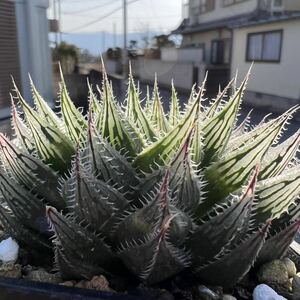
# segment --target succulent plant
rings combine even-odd
[[[205,82],[199,87],[194,86],[186,105],[182,109],[173,84],[169,113],[165,114],[156,81],[154,85],[152,97],[148,95],[143,104],[139,91],[131,74],[128,81],[128,91],[124,104],[114,98],[111,84],[104,72],[102,87],[95,90],[89,83],[89,110],[86,116],[76,108],[70,98],[63,77],[60,85],[59,112],[55,113],[31,83],[35,107],[29,106],[16,87],[12,102],[12,121],[15,135],[12,141],[4,135],[0,136],[1,160],[0,185],[1,196],[0,221],[5,230],[33,254],[53,255],[56,266],[64,278],[89,278],[96,274],[114,275],[122,265],[146,284],[156,284],[187,269],[204,282],[230,287],[243,277],[255,262],[260,263],[283,256],[300,225],[298,198],[300,191],[300,167],[296,156],[300,142],[300,131],[281,143],[278,139],[297,107],[274,119],[265,119],[255,127],[249,125],[250,116],[238,123],[239,111],[249,75],[248,73],[239,88],[235,88],[235,79],[209,103],[205,98]]]

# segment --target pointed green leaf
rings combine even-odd
[[[170,165],[170,175],[171,173],[170,185],[175,191],[173,203],[179,209],[189,213],[193,214],[195,210],[198,206],[202,200],[202,187],[203,183],[198,175],[197,176],[191,161],[189,149],[194,130],[192,129],[189,134],[183,145],[176,154]]]
[[[150,236],[140,245],[135,244],[131,245],[119,252],[120,257],[128,268],[135,274],[138,275],[141,279],[149,284],[153,284],[164,280],[180,272],[189,265],[189,255],[182,250],[176,247],[167,240],[167,235],[171,220],[170,216],[164,223],[159,231]]]
[[[173,126],[177,125],[178,121],[179,123],[180,113],[179,100],[177,96],[177,93],[175,89],[173,81],[172,80],[172,85],[171,90],[172,88],[171,97],[171,102],[170,107],[169,118],[168,120],[170,125]]]
[[[14,180],[7,175],[6,176],[2,170],[0,173],[0,190],[3,197],[6,202],[14,214],[16,218],[21,224],[25,225],[30,228],[36,230],[40,232],[47,232],[48,226],[45,214],[45,206],[40,199],[22,187]]]
[[[300,130],[288,139],[277,146],[269,149],[262,161],[261,171],[260,176],[260,180],[266,179],[281,174],[289,163],[290,163],[295,156],[299,148],[300,142]]]
[[[231,250],[227,250],[223,251],[218,255],[210,262],[201,267],[197,268],[195,273],[197,277],[198,277],[206,283],[214,285],[219,285],[228,288],[234,286],[250,269],[261,249],[264,243],[265,239],[269,226],[267,224],[264,228],[254,233],[234,248]]]
[[[152,109],[152,113],[150,119],[153,123],[158,131],[159,132],[165,132],[163,133],[169,132],[170,128],[170,126],[165,115],[161,100],[159,93],[157,82],[157,78],[155,78],[155,80],[153,90],[152,100],[153,104]]]
[[[75,106],[71,99],[67,90],[65,82],[63,76],[62,71],[60,68],[62,82],[60,84],[60,101],[62,117],[64,122],[65,129],[69,137],[75,144],[83,142],[85,138],[87,126],[87,121],[81,113]]]
[[[240,105],[244,91],[246,87],[249,76],[249,72],[239,88],[236,92],[234,96],[230,99],[227,105],[225,105],[223,109],[210,119],[208,119],[202,130],[203,132],[203,155],[202,166],[206,166],[213,161],[216,160],[217,156],[221,154],[225,148],[235,124],[237,115]]]
[[[35,143],[31,132],[24,122],[21,118],[18,112],[14,103],[13,99],[12,98],[12,125],[16,135],[17,143],[22,149],[27,150],[28,153],[32,154],[35,150]]]
[[[111,233],[111,227],[107,229],[107,223],[113,224],[116,223],[118,218],[128,205],[128,200],[116,189],[108,184],[96,179],[93,174],[89,166],[86,166],[80,156],[83,155],[78,153],[74,162],[70,176],[62,183],[62,193],[67,203],[69,211],[74,214],[77,219],[86,223],[94,229],[108,235]],[[106,230],[102,227],[106,227]]]
[[[54,112],[47,102],[45,101],[37,90],[30,76],[29,75],[30,80],[30,84],[32,91],[34,102],[36,106],[37,111],[44,120],[48,122],[51,126],[59,128],[61,130],[63,129],[63,125],[61,120],[60,119]]]
[[[89,124],[88,135],[89,133],[87,150],[89,154],[89,158],[93,171],[101,180],[105,182],[109,182],[115,185],[121,189],[125,189],[129,193],[131,193],[138,183],[137,175],[135,170],[129,161],[120,152],[115,149],[104,139],[99,135],[97,135],[94,128],[92,123]]]
[[[83,267],[77,269],[76,275],[89,278],[94,275],[99,275],[98,271],[102,268],[109,267],[113,255],[110,249],[99,236],[90,232],[85,228],[81,226],[74,220],[70,217],[65,217],[59,213],[58,213],[56,209],[48,206],[46,211],[48,219],[55,237],[53,241],[54,244],[59,246],[66,260],[82,265]],[[83,269],[91,266],[91,269],[85,270],[90,272],[85,273]]]
[[[169,186],[170,172],[167,171],[162,182],[160,187],[155,194],[144,207],[128,215],[120,224],[118,228],[118,236],[127,246],[120,251],[119,255],[129,269],[131,270],[143,280],[149,283],[157,282],[165,279],[177,273],[187,266],[189,262],[189,256],[183,251],[175,246],[183,242],[191,227],[191,223],[185,215],[171,206],[169,195]]]
[[[144,109],[145,115],[146,115],[148,119],[150,119],[153,109],[153,104],[152,100],[150,96],[150,92],[149,87],[147,84],[146,91],[145,105]]]
[[[191,147],[191,157],[192,161],[197,165],[195,166],[200,166],[200,164],[203,158],[203,133],[201,129],[201,120],[197,120],[195,124],[195,128],[194,133],[192,140]]]
[[[279,218],[283,213],[287,211],[291,204],[295,202],[300,194],[300,167],[296,167],[288,170],[278,176],[264,180],[259,182],[257,190],[257,195],[256,218],[257,222],[263,222],[270,218]]]
[[[98,131],[100,131],[102,123],[103,113],[103,106],[97,98],[94,92],[93,91],[91,84],[88,82],[89,96],[89,114],[93,114],[92,115],[94,119],[95,127]]]
[[[143,110],[141,106],[138,92],[135,86],[134,80],[132,76],[132,73],[130,71],[128,83],[128,87],[127,104],[125,114],[128,119],[141,133],[147,140],[152,142],[156,141],[156,134],[152,126]]]
[[[70,255],[66,255],[64,250],[58,243],[54,243],[54,264],[55,268],[59,273],[61,278],[65,280],[70,280],[68,279],[77,280],[83,280],[81,279],[91,280],[93,276],[101,274],[108,274],[104,270],[93,262],[85,261],[84,262],[76,257]]]
[[[204,212],[215,203],[217,203],[234,191],[241,187],[246,181],[249,176],[252,169],[258,164],[260,164],[262,158],[277,137],[287,120],[288,116],[283,116],[282,118],[278,119],[276,123],[265,132],[255,139],[240,149],[227,153],[216,162],[206,169],[205,174],[205,178],[208,182],[207,189],[207,200],[198,211],[200,214]]]
[[[295,106],[290,109],[278,117],[269,121],[266,121],[267,117],[269,117],[268,115],[264,117],[264,119],[255,127],[251,130],[241,135],[236,136],[234,133],[227,144],[225,152],[229,152],[234,151],[250,143],[257,138],[260,138],[260,136],[265,134],[269,129],[273,127],[284,118],[287,120],[291,119],[294,113],[298,110],[298,106]]]
[[[74,153],[74,147],[70,141],[58,128],[54,127],[49,124],[42,118],[28,105],[21,95],[16,86],[15,85],[16,92],[21,105],[24,112],[25,116],[35,142],[35,147],[39,155],[43,161],[51,166],[55,170],[62,172],[62,173],[66,171],[70,164],[71,158]]]
[[[257,263],[258,265],[266,263],[276,259],[282,258],[287,251],[290,245],[293,241],[300,227],[300,220],[298,220],[281,227],[279,230],[267,239],[262,249],[261,250],[257,259]]]
[[[223,90],[222,92],[219,92],[216,98],[217,99],[214,99],[207,112],[206,113],[207,118],[212,118],[217,114],[218,110],[221,110],[221,108],[220,108],[224,99],[226,96],[229,89],[232,85],[234,80],[234,77]]]
[[[49,241],[49,238],[44,236],[39,233],[28,228],[21,224],[8,208],[6,208],[0,203],[0,216],[1,224],[3,227],[5,232],[11,236],[23,246],[27,249],[30,249],[30,256],[38,256],[39,260],[39,263],[41,263],[41,252],[43,258],[47,257],[51,259],[48,262],[52,260],[52,250],[51,245]]]
[[[38,159],[27,153],[21,150],[17,147],[7,138],[0,133],[0,145],[2,152],[2,161],[7,171],[22,185],[32,192],[37,194],[43,198],[45,202],[54,205],[60,209],[64,209],[65,205],[57,189],[58,185],[57,183],[58,179],[58,175],[48,166]]]
[[[242,121],[239,125],[239,126],[236,127],[232,133],[231,138],[240,136],[247,132],[249,127],[250,127],[250,123],[251,119],[250,116],[252,112],[252,108],[247,115]]]
[[[201,93],[198,93],[198,97],[194,101],[191,106],[187,108],[187,111],[185,115],[176,126],[171,129],[168,134],[163,137],[158,141],[149,146],[139,153],[134,162],[134,166],[144,171],[151,171],[151,167],[155,167],[155,164],[164,165],[168,163],[178,148],[183,142],[187,136],[197,119],[199,118],[201,101]]]
[[[256,170],[248,184],[244,189],[243,192],[236,195],[232,195],[228,196],[223,205],[216,205],[201,219],[202,223],[191,235],[187,243],[189,250],[193,253],[193,257],[196,264],[202,264],[210,260],[222,250],[227,245],[236,242],[241,234],[247,232],[249,226],[248,222],[249,222],[253,204],[255,187],[258,173],[258,170]],[[199,240],[202,243],[199,245]]]
[[[131,157],[135,157],[137,152],[142,148],[142,141],[136,136],[134,136],[134,129],[130,127],[131,131],[129,133],[129,128],[125,124],[125,120],[123,120],[120,113],[118,108],[115,103],[114,97],[106,74],[104,74],[103,87],[102,96],[103,94],[103,114],[101,130],[101,135],[109,140],[116,150],[128,153]]]

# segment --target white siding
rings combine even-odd
[[[300,39],[299,37],[300,23],[299,19],[294,21],[280,22],[272,24],[258,26],[238,29],[234,29],[233,40],[232,67],[231,72],[233,77],[237,69],[240,75],[244,75],[248,70],[250,66],[250,62],[246,62],[246,56],[247,34],[251,33],[275,30],[283,30],[282,50],[280,63],[265,63],[259,62],[255,63],[250,80],[248,88],[250,91],[294,99],[300,99],[300,78],[299,74],[300,66]]]

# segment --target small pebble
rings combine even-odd
[[[259,283],[264,283],[270,286],[270,285],[274,285],[284,287],[289,290],[290,285],[287,267],[286,267],[285,263],[280,260],[274,260],[268,263],[267,263],[262,266],[261,267],[257,274],[257,278]]]
[[[0,266],[0,276],[4,277],[13,278],[21,278],[21,266],[20,264],[6,263]]]
[[[292,286],[293,299],[300,299],[300,277],[297,276],[299,275],[297,275],[293,277]]]
[[[294,262],[290,259],[286,257],[287,258],[282,259],[282,261],[285,265],[287,269],[289,278],[293,278],[297,273],[297,270]]]
[[[222,300],[237,300],[236,297],[233,296],[228,294],[224,294]]]
[[[48,272],[43,269],[40,269],[36,270],[31,270],[25,278],[29,280],[41,282],[53,283],[56,284],[61,282],[61,279],[56,274],[52,274]]]
[[[257,286],[256,287],[253,292],[253,300],[287,300],[287,299],[277,294],[272,288],[265,284],[261,284]]]
[[[198,288],[198,294],[201,300],[216,300],[220,299],[219,295],[218,294],[207,287],[203,285],[199,285]]]
[[[17,261],[18,257],[19,249],[19,245],[10,237],[6,239],[1,241],[0,244],[0,260],[4,263],[14,263]]]

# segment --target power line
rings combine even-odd
[[[122,9],[122,6],[120,6],[118,7],[106,14],[102,16],[101,17],[91,21],[85,24],[72,29],[67,32],[72,32],[77,31],[84,28],[89,27],[89,26],[97,23],[103,20],[113,14]],[[133,0],[129,2],[128,1],[128,5],[138,1],[140,0]]]
[[[68,12],[64,12],[64,14],[68,14],[71,15],[75,14],[75,15],[79,13],[85,12],[92,11],[96,9],[104,7],[115,3],[116,1],[112,2],[111,0],[105,3],[102,3],[102,4],[91,7],[88,8],[75,11]]]
[[[174,14],[170,15],[163,15],[149,16],[143,17],[143,20],[162,19],[169,18],[178,18],[178,16],[177,14]],[[78,17],[86,18],[90,18],[92,17],[96,18],[98,17],[94,14],[81,14],[79,13],[75,15]],[[135,17],[130,17],[130,20],[134,19],[139,20],[141,20],[141,18],[137,16],[133,16]],[[118,18],[119,20],[119,17],[111,17],[114,19]],[[65,14],[64,12],[63,14]]]
[[[64,4],[67,4],[76,3],[74,4],[78,3],[82,4],[83,0],[71,0],[65,1],[67,0],[62,0]],[[87,2],[98,2],[99,4],[99,0],[84,0],[85,4]],[[117,0],[112,0],[109,2],[115,1],[119,1]]]
[[[71,32],[77,31],[81,29],[82,29],[99,22],[113,14],[118,11],[122,9],[122,7],[119,7],[106,14],[95,20],[92,20],[92,21],[85,24],[77,27],[70,30],[68,31]]]

